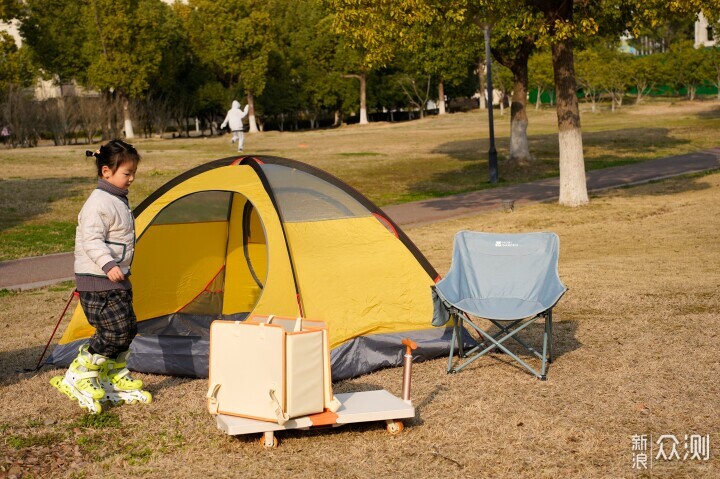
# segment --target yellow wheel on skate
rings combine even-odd
[[[84,405],[82,404],[80,405],[86,408],[90,414],[100,414],[102,411],[102,407],[101,403],[97,400],[93,400],[91,404]]]
[[[77,399],[69,390],[63,381],[64,377],[62,376],[54,376],[49,381],[51,385],[72,400],[78,401]]]
[[[152,397],[151,393],[147,391],[138,391],[140,397],[137,397],[125,400],[126,403],[131,404],[142,403],[147,404],[151,403],[153,398]]]
[[[87,410],[91,414],[98,414],[102,412],[102,407],[99,401],[83,396],[79,397],[74,394],[72,389],[68,386],[64,380],[64,376],[55,376],[49,380],[50,384],[73,401],[77,401],[82,408]]]

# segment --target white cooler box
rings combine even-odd
[[[321,413],[327,409],[334,412],[341,406],[332,393],[329,346],[326,325],[322,322],[296,318],[271,316],[254,316],[245,322],[217,320],[212,323],[210,330],[208,409],[211,414],[223,414],[276,422],[281,425],[291,418]]]

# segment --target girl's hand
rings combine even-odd
[[[122,281],[126,278],[125,277],[121,270],[119,266],[114,267],[108,271],[107,275],[110,280],[117,283]]]

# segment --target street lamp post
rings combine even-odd
[[[495,145],[493,114],[493,92],[492,79],[490,39],[490,25],[485,25],[484,31],[485,45],[486,74],[487,78],[487,94],[488,98],[487,102],[489,125],[489,139],[490,143],[489,154],[489,174],[491,183],[498,183],[498,170],[497,153]]]

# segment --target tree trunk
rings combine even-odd
[[[511,69],[513,73],[514,80],[510,112],[511,112],[510,145],[509,160],[521,164],[525,164],[533,161],[534,159],[529,151],[529,144],[527,134],[528,121],[527,112],[528,67],[526,57],[524,61],[515,62]]]
[[[360,115],[359,124],[368,124],[367,112],[366,99],[366,76],[365,72],[360,74],[349,74],[343,75],[343,78],[354,78],[359,80],[360,86]]]
[[[445,97],[444,90],[444,83],[441,78],[438,83],[438,106],[439,110],[438,115],[445,115],[446,113]]]
[[[360,86],[360,124],[368,124],[367,110],[366,97],[366,77],[365,73],[359,74]]]
[[[559,157],[560,179],[559,204],[574,207],[587,204],[589,200],[587,190],[579,109],[576,94],[577,90],[574,69],[573,44],[571,38],[555,42],[552,46],[552,51],[556,97],[559,135]]]
[[[252,92],[248,90],[247,96],[247,100],[249,107],[248,117],[249,129],[249,133],[257,133],[258,129],[255,115],[254,100],[254,96]]]
[[[485,79],[484,72],[485,71],[484,64],[481,59],[478,65],[479,90],[479,108],[482,110],[487,108],[486,97]]]
[[[539,110],[541,103],[541,94],[543,90],[539,87],[537,89],[537,94],[536,98],[535,109],[536,111]]]
[[[101,137],[102,141],[106,141],[111,139],[113,134],[113,102],[112,98],[113,94],[108,90],[104,90],[102,94],[104,102],[105,117],[102,124],[102,133]]]
[[[130,113],[129,102],[128,98],[124,95],[122,100],[123,106],[123,114],[124,122],[125,138],[129,139],[133,139],[135,137]]]

